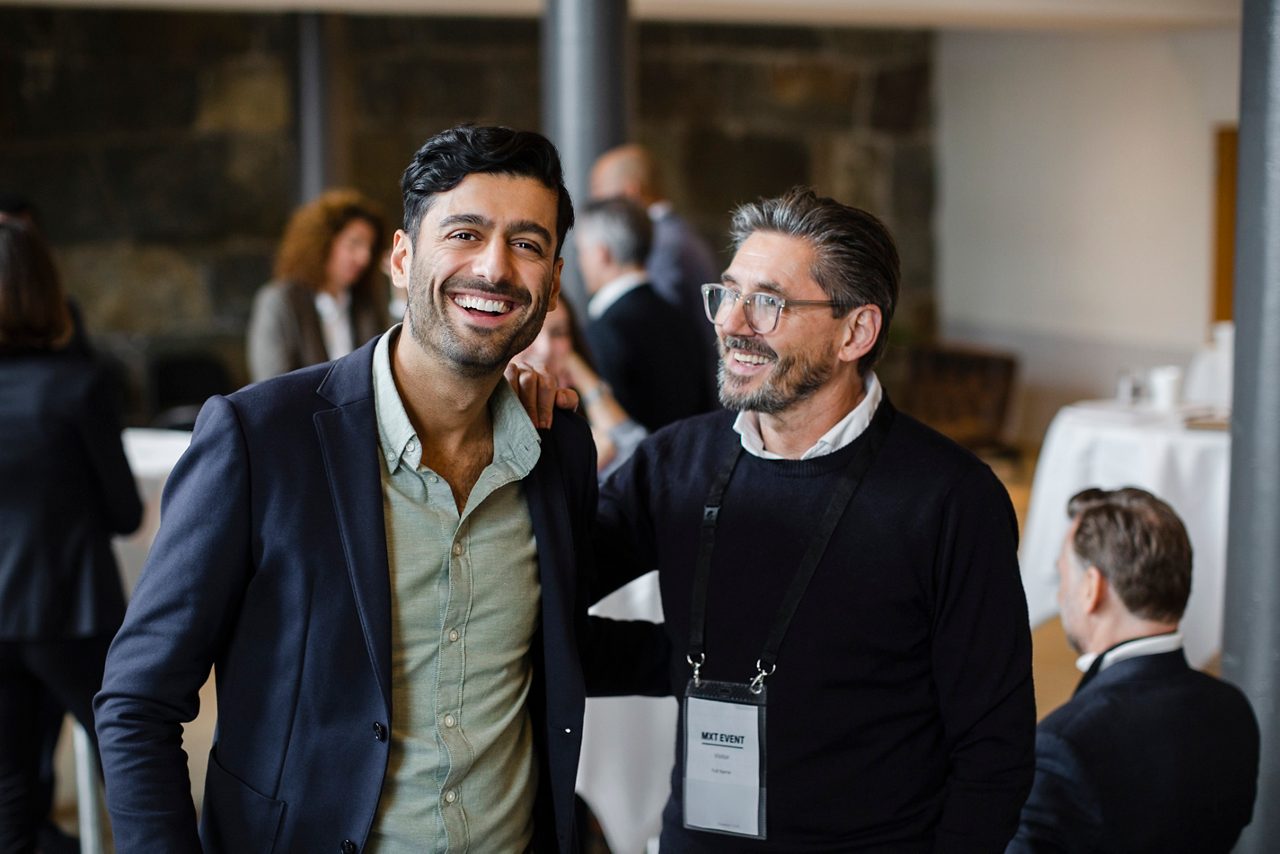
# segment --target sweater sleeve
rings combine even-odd
[[[634,579],[658,567],[658,559],[649,504],[651,479],[647,468],[654,453],[655,438],[651,437],[641,443],[634,453],[610,476],[601,488],[599,508],[594,536],[595,566],[590,591],[593,603]]]
[[[1016,557],[1017,522],[1006,492],[988,468],[975,466],[956,483],[945,500],[934,569],[935,592],[932,646],[933,669],[949,756],[945,798],[934,845],[937,852],[1001,852],[1012,836],[1033,776],[1035,719],[1028,614]]]

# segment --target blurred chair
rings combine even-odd
[[[907,355],[906,382],[895,391],[895,402],[901,409],[975,452],[994,455],[1014,460],[1018,458],[1018,450],[1003,439],[1017,368],[1017,358],[1010,353],[970,346],[935,343],[910,347]]]
[[[154,354],[148,359],[148,382],[150,387],[153,415],[150,420],[150,426],[164,429],[191,430],[202,405],[211,395],[228,393],[236,389],[227,366],[217,354],[206,351],[173,351]]]

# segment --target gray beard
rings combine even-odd
[[[727,409],[738,411],[750,411],[770,415],[780,413],[809,397],[828,382],[833,372],[830,360],[802,360],[795,356],[777,359],[762,385],[752,393],[740,392],[733,388],[735,377],[729,373],[725,363],[725,350],[727,346],[775,357],[776,353],[765,345],[747,339],[729,338],[721,346],[721,358],[718,368],[719,401]]]

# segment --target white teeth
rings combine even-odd
[[[496,314],[505,312],[508,307],[507,303],[498,300],[486,299],[476,296],[468,295],[454,296],[454,303],[462,308],[482,311]]]
[[[766,364],[769,360],[767,357],[757,354],[737,351],[733,353],[733,359],[737,362],[745,364],[754,365]]]

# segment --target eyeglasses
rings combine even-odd
[[[715,326],[723,325],[728,319],[736,303],[742,300],[747,324],[758,334],[767,334],[775,330],[783,310],[800,307],[843,307],[845,303],[828,300],[804,300],[786,299],[767,292],[759,291],[745,296],[736,290],[720,284],[705,284],[701,287],[706,316]]]

